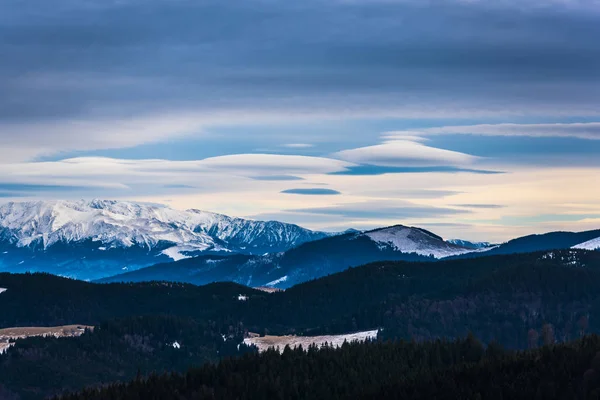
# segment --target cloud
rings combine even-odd
[[[163,186],[163,187],[169,189],[195,189],[195,187],[190,185],[182,184],[168,184]]]
[[[63,151],[126,147],[188,135],[202,135],[206,127],[238,125],[253,121],[332,118],[415,117],[467,117],[491,115],[597,115],[600,98],[600,51],[595,40],[600,34],[597,9],[571,2],[567,8],[553,2],[543,7],[523,7],[512,1],[494,5],[481,1],[450,1],[428,6],[416,1],[352,2],[311,0],[301,3],[252,1],[248,3],[175,1],[77,2],[69,0],[43,1],[7,2],[0,4],[0,50],[0,148],[2,157],[22,160]]]
[[[344,170],[330,173],[330,175],[362,176],[391,174],[414,173],[434,173],[438,172],[445,173],[458,173],[462,172],[480,174],[498,174],[505,173],[502,171],[497,171],[477,169],[462,168],[445,166],[427,167],[395,167],[371,165],[360,165],[356,166],[351,166]]]
[[[290,155],[266,154],[239,154],[237,155],[228,155],[203,159],[197,163],[201,166],[214,169],[234,171],[246,174],[252,173],[254,174],[259,173],[266,174],[276,170],[278,174],[282,172],[293,174],[294,173],[327,173],[341,171],[354,164],[330,158]]]
[[[283,147],[297,149],[304,149],[314,147],[314,145],[313,144],[303,143],[288,143],[290,144],[285,144],[281,146]]]
[[[444,166],[463,166],[472,164],[479,158],[468,154],[436,148],[427,146],[421,143],[404,140],[394,140],[377,145],[341,151],[332,155],[337,158],[359,164],[364,164],[388,167],[421,167]]]
[[[426,189],[416,189],[412,190],[408,189],[409,190],[401,190],[397,192],[394,192],[394,196],[400,197],[411,198],[419,198],[423,199],[430,198],[439,198],[456,195],[462,193],[458,191],[448,190]]]
[[[18,193],[12,192],[0,192],[0,198],[18,198],[30,196],[31,194]]]
[[[454,204],[451,206],[468,208],[483,209],[498,209],[503,208],[506,206],[494,204]]]
[[[303,178],[290,174],[318,175],[341,170],[350,164],[343,161],[318,157],[260,154],[240,154],[187,161],[175,161],[159,159],[131,160],[102,157],[81,157],[55,161],[0,164],[0,176],[4,177],[0,185],[0,191],[19,193],[32,193],[38,196],[50,194],[67,196],[106,196],[110,193],[117,197],[130,196],[158,195],[162,193],[200,193],[213,192],[218,193],[241,192],[269,188],[275,194],[284,189],[283,182],[303,180]]]
[[[366,202],[342,204],[326,207],[285,210],[289,212],[314,214],[362,219],[378,219],[383,218],[389,221],[414,218],[433,218],[461,214],[468,214],[469,211],[450,208],[419,205],[404,201],[366,201]]]
[[[549,123],[527,124],[504,123],[498,124],[486,124],[455,126],[447,126],[408,131],[388,132],[383,135],[384,139],[393,140],[404,137],[409,134],[416,135],[458,134],[497,136],[511,136],[544,137],[554,137],[575,138],[595,140],[600,140],[600,122],[587,122],[585,123]]]
[[[295,181],[304,180],[304,178],[292,175],[264,175],[262,176],[252,176],[251,178],[255,180],[262,181]]]
[[[287,189],[280,192],[281,193],[287,194],[310,195],[339,195],[342,193],[334,189],[319,188],[297,188],[293,189]]]
[[[600,214],[537,214],[533,215],[504,215],[497,219],[493,220],[474,220],[473,222],[495,223],[505,226],[517,226],[557,222],[578,222],[590,220],[600,219]]]
[[[59,191],[83,191],[97,188],[97,186],[89,185],[90,186],[76,185],[78,186],[64,185],[40,184],[7,183],[0,182],[0,190],[10,191],[25,192],[36,192]]]

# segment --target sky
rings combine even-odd
[[[581,231],[600,227],[600,0],[306,0],[299,2],[272,0],[217,1],[194,0],[2,0],[0,10],[0,201],[106,198],[161,203],[180,209],[195,208],[255,219],[273,219],[321,230],[366,229],[397,224],[420,226],[447,238],[498,242],[526,234],[562,230]]]

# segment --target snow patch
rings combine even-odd
[[[272,287],[284,282],[287,281],[288,277],[287,275],[280,278],[270,282],[264,285],[267,287]]]
[[[270,348],[274,348],[281,352],[287,346],[295,348],[301,345],[305,350],[312,345],[323,347],[325,343],[336,348],[342,346],[344,342],[355,342],[353,341],[363,342],[370,339],[376,339],[378,330],[365,331],[339,335],[307,336],[276,336],[252,337],[244,339],[244,344],[249,345],[254,345],[259,348],[259,352],[263,352]]]
[[[600,250],[600,238],[596,238],[591,240],[590,240],[572,247],[574,249],[595,250]]]
[[[180,252],[184,250],[178,246],[174,246],[162,251],[162,255],[163,254],[169,257],[175,261],[178,261],[184,259],[190,258],[192,257],[183,254]]]
[[[248,300],[248,296],[240,294],[238,296],[238,300],[241,301],[246,301]]]
[[[181,345],[177,342],[179,341],[176,341],[172,343],[171,346],[176,349],[180,349],[181,347]]]
[[[7,291],[7,289],[5,288],[0,288],[0,294]]]

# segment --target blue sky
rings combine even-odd
[[[110,198],[160,202],[179,208],[198,208],[245,217],[282,220],[317,229],[367,228],[398,223],[425,226],[442,236],[497,241],[523,234],[560,229],[579,230],[600,228],[600,189],[595,184],[600,168],[600,4],[595,0],[500,1],[426,0],[309,0],[296,3],[270,0],[238,2],[177,0],[72,1],[8,0],[0,3],[0,172],[1,201],[55,198]]]

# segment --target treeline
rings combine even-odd
[[[57,339],[35,338],[20,341],[0,358],[0,381],[8,391],[29,400],[57,393],[63,388],[76,390],[88,385],[131,380],[139,372],[142,377],[153,371],[181,371],[249,350],[238,345],[246,333],[315,335],[344,333],[381,328],[380,340],[427,342],[466,336],[471,332],[485,343],[498,343],[509,349],[525,349],[570,341],[600,330],[600,252],[566,250],[562,251],[488,257],[431,263],[381,262],[359,267],[290,288],[284,292],[269,294],[232,283],[213,284],[201,287],[185,284],[157,282],[129,284],[94,284],[41,274],[0,274],[0,286],[9,289],[0,295],[0,327],[77,324],[96,325],[97,329],[78,338]],[[244,301],[237,298],[241,293],[249,298]],[[181,345],[180,350],[172,346],[176,342]]]
[[[530,346],[530,329],[541,335],[542,326],[551,325],[557,341],[567,341],[588,333],[600,332],[600,252],[565,250],[561,251],[487,257],[431,263],[381,262],[350,269],[343,272],[292,287],[284,292],[269,294],[232,283],[220,283],[199,287],[187,284],[156,282],[129,284],[93,284],[40,274],[20,275],[0,274],[0,286],[9,289],[0,296],[0,327],[75,324],[94,325],[110,319],[142,315],[168,314],[200,320],[213,320],[222,327],[241,323],[251,332],[277,334],[332,334],[383,327],[386,338],[397,338],[423,340],[464,336],[470,331],[486,342],[497,340],[507,347],[524,349]],[[238,300],[239,293],[248,296],[247,302]]]
[[[216,283],[200,287],[195,285],[166,282],[150,282],[131,284],[96,284],[39,273],[16,274],[0,273],[0,287],[7,288],[0,298],[0,328],[20,326],[57,326],[71,324],[95,325],[110,319],[144,315],[168,314],[203,319],[221,316],[225,319],[234,314],[243,313],[248,304],[237,300],[239,293],[261,296],[266,294],[235,283]]]
[[[101,324],[77,338],[32,337],[20,340],[0,358],[0,384],[4,385],[5,398],[9,392],[21,399],[39,399],[67,391],[77,390],[86,386],[131,380],[137,375],[146,376],[152,372],[175,371],[184,372],[191,367],[250,352],[256,352],[255,348],[241,344],[245,331],[243,326],[238,325],[222,326],[211,320],[202,321],[165,315],[159,316],[133,317],[109,321]],[[0,400],[4,398],[0,389]]]
[[[550,399],[598,399],[600,391],[600,337],[590,336],[568,344],[554,345],[521,352],[507,351],[494,342],[485,347],[471,335],[462,340],[419,343],[402,341],[346,344],[339,349],[325,348],[318,351],[314,346],[307,350],[286,348],[282,354],[272,351],[225,360],[216,365],[206,365],[183,374],[156,375],[98,389],[94,388],[62,397],[61,400],[200,399],[406,399],[414,400],[421,399],[509,399],[513,400]]]

